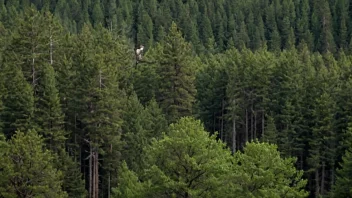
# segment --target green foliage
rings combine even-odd
[[[230,197],[234,195],[242,197],[281,197],[285,195],[289,197],[306,197],[308,193],[303,190],[306,180],[301,179],[303,172],[297,171],[294,165],[295,158],[281,159],[276,146],[265,143],[250,143],[245,146],[244,153],[239,152],[232,156],[230,151],[226,149],[224,144],[217,140],[215,135],[209,137],[208,133],[204,131],[202,124],[193,118],[185,117],[180,119],[177,123],[170,125],[168,132],[162,139],[154,141],[151,145],[146,147],[144,158],[147,164],[144,165],[144,170],[138,174],[128,169],[124,163],[120,171],[121,176],[120,185],[114,190],[116,194],[125,197],[129,197],[133,196],[142,197],[150,196],[165,197],[175,196]]]
[[[0,184],[0,194],[5,197],[27,197],[31,196],[40,197],[67,197],[67,194],[61,190],[62,180],[61,172],[54,168],[54,156],[50,151],[46,150],[42,138],[34,131],[28,131],[26,134],[22,132],[17,132],[9,142],[4,142],[4,138],[1,139],[1,158],[0,167],[2,171],[0,173],[1,177]]]
[[[162,44],[163,46],[160,52],[160,56],[157,60],[159,67],[157,70],[160,77],[157,99],[167,116],[168,122],[175,122],[179,117],[190,115],[192,111],[196,91],[194,83],[195,77],[195,63],[192,59],[192,53],[190,45],[182,36],[175,23],[173,23],[165,40]]]
[[[100,25],[104,23],[104,15],[101,7],[101,3],[100,0],[95,0],[93,4],[92,17],[93,24],[96,29]]]
[[[350,147],[349,149],[347,149],[342,159],[341,167],[342,168],[337,170],[337,179],[332,191],[333,197],[352,197],[352,152]]]
[[[196,81],[197,95],[196,93],[197,105],[197,114],[204,123],[206,130],[213,133],[217,132],[223,132],[224,128],[221,128],[221,122],[225,121],[224,117],[226,105],[225,106],[226,97],[225,99],[227,81],[228,82],[226,70],[221,60],[225,57],[221,56],[212,56],[212,55],[208,57],[206,65],[204,69],[200,70],[197,76]]]
[[[153,23],[151,18],[147,12],[142,9],[141,10],[141,16],[139,20],[137,38],[137,44],[144,45],[146,48],[147,49],[153,45],[154,38],[153,37]]]
[[[296,167],[305,171],[305,176],[309,181],[307,188],[313,196],[327,196],[335,181],[335,171],[351,141],[349,129],[352,117],[351,108],[352,69],[351,45],[350,2],[346,0],[278,1],[187,0],[139,0],[88,0],[78,1],[0,0],[0,128],[9,140],[17,130],[35,129],[43,138],[43,147],[48,148],[58,155],[53,161],[56,169],[61,171],[64,182],[62,187],[70,197],[82,197],[86,195],[84,188],[90,186],[89,176],[91,151],[99,153],[98,177],[100,197],[108,197],[112,188],[120,186],[115,196],[144,197],[158,196],[162,189],[170,190],[169,196],[177,196],[172,190],[197,194],[198,190],[187,188],[185,182],[188,176],[177,177],[166,171],[169,167],[176,168],[177,161],[166,153],[150,151],[150,156],[162,155],[170,158],[168,164],[146,165],[157,161],[149,161],[144,149],[152,144],[154,137],[156,142],[164,141],[161,134],[166,131],[166,123],[174,123],[184,116],[194,115],[202,120],[206,130],[212,134],[218,131],[218,138],[236,150],[242,151],[249,142],[259,138],[264,142],[277,143],[281,156],[297,158]],[[244,167],[224,164],[232,170],[217,177],[223,184],[217,190],[209,189],[208,195],[224,197],[232,196],[277,197],[287,188],[287,182],[275,176],[276,167],[260,169],[264,174],[248,179],[246,174],[255,173],[254,161],[265,163],[254,155],[249,155],[243,163],[254,169],[244,171]],[[269,156],[278,156],[268,144],[261,144],[260,148],[271,150],[266,153],[257,152],[287,169],[285,177],[294,182],[292,163],[284,163]],[[147,50],[142,61],[135,64],[134,45],[144,44]],[[267,181],[280,180],[276,186],[283,186],[281,192],[271,184],[258,191],[263,178]],[[242,184],[232,182],[236,176],[233,172],[247,178]],[[336,188],[344,178],[339,172]],[[118,173],[122,158],[127,162]],[[205,178],[207,182],[219,185],[210,178]],[[175,137],[166,136],[171,143]],[[185,151],[178,147],[175,153]],[[239,160],[239,153],[232,161]],[[292,194],[301,192],[291,189]],[[220,162],[213,167],[223,166]]]
[[[281,158],[276,145],[265,143],[248,143],[244,148],[243,153],[239,151],[235,156],[235,162],[240,165],[235,170],[232,180],[237,185],[241,186],[241,189],[235,188],[237,193],[242,197],[307,197],[309,193],[304,190],[307,180],[302,180],[303,171],[297,171],[294,165],[296,159],[290,158],[283,159]]]
[[[125,186],[125,184],[117,189],[120,192],[128,193],[127,189],[138,188],[137,193],[146,193],[150,196],[167,197],[179,195],[186,196],[202,196],[208,197],[212,195],[215,196],[217,192],[221,192],[222,184],[222,179],[226,174],[229,169],[229,160],[231,156],[229,150],[225,149],[224,144],[216,140],[215,135],[209,138],[208,134],[204,130],[202,124],[192,118],[181,118],[176,124],[171,124],[167,134],[162,139],[154,141],[150,146],[146,147],[145,156],[146,163],[144,173],[141,177],[148,181],[142,184],[137,183],[135,176],[131,177],[129,183],[133,186]],[[148,185],[147,189],[141,189],[141,185]],[[208,189],[216,189],[211,191]]]
[[[130,198],[141,198],[145,197],[145,192],[149,186],[144,183],[140,182],[137,175],[133,171],[129,170],[126,163],[124,162],[121,167],[119,171],[120,175],[119,180],[119,184],[118,188],[114,188],[113,191],[113,196],[111,197],[117,198],[121,197]]]
[[[277,144],[278,137],[278,132],[275,125],[274,119],[272,117],[268,117],[267,125],[265,129],[265,134],[263,134],[262,139],[262,141],[267,142],[273,144]]]
[[[41,77],[38,82],[38,86],[36,106],[34,119],[39,128],[38,133],[43,135],[47,142],[47,144],[51,149],[56,151],[64,146],[65,138],[65,132],[63,128],[64,119],[61,107],[58,91],[56,87],[55,72],[52,66],[48,64],[45,64],[42,69],[42,73]]]
[[[4,85],[5,89],[2,102],[3,104],[3,109],[0,113],[1,122],[3,123],[3,131],[6,136],[10,137],[18,130],[26,130],[30,129],[34,108],[34,104],[33,89],[26,81],[21,70],[17,67],[5,66],[5,70],[2,70],[4,77]]]
[[[123,133],[123,140],[125,144],[125,148],[122,152],[123,159],[124,159],[129,167],[134,171],[138,171],[144,162],[141,156],[143,151],[143,147],[150,145],[152,138],[160,139],[162,131],[166,128],[166,121],[163,115],[156,102],[152,101],[145,107],[139,102],[136,95],[131,95],[127,100],[125,106],[124,112],[122,118],[124,122],[122,126]]]
[[[62,150],[58,152],[58,156],[55,160],[55,167],[58,167],[58,169],[62,170],[63,174],[63,181],[62,188],[68,195],[70,197],[84,198],[87,196],[87,192],[85,188],[85,184],[83,179],[82,178],[83,174],[80,172],[80,164],[78,163],[70,156],[63,150]]]

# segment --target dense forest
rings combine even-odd
[[[88,197],[92,198],[105,197],[141,198],[148,197],[268,197],[352,197],[352,7],[349,0],[106,0],[0,0],[0,197]],[[135,50],[140,44],[145,46],[142,59],[137,61]]]

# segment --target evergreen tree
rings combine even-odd
[[[104,24],[105,23],[104,18],[105,20],[104,15],[104,14],[102,9],[100,0],[94,0],[93,4],[92,15],[92,19],[94,27],[98,28],[100,24]]]
[[[242,197],[284,197],[282,196],[291,197],[307,197],[308,193],[303,189],[307,182],[308,181],[302,179],[303,171],[297,171],[294,166],[295,158],[281,158],[276,145],[265,143],[247,143],[242,154],[239,150],[235,156],[235,163],[239,164],[238,168],[234,173],[231,180],[235,183],[230,187],[235,187],[237,185],[241,186],[240,188],[233,190]]]
[[[139,175],[139,180],[145,178],[146,182],[142,184],[136,181],[136,176],[133,176],[129,179],[125,176],[130,176],[134,173],[124,174],[122,179],[132,181],[115,189],[124,197],[128,197],[131,188],[137,190],[134,194],[144,194],[144,197],[167,197],[179,195],[180,196],[212,196],[221,195],[227,195],[221,189],[226,190],[225,186],[222,182],[226,173],[229,169],[230,163],[228,163],[231,156],[229,151],[224,148],[224,144],[216,140],[215,136],[209,137],[203,128],[200,122],[188,117],[180,119],[178,123],[170,125],[168,134],[161,139],[153,142],[151,146],[147,147],[145,151],[146,152],[145,159],[147,163],[144,170],[145,174]],[[222,164],[221,168],[214,164]],[[131,186],[127,184],[137,185]]]
[[[142,45],[146,46],[146,50],[147,49],[152,46],[154,41],[153,34],[153,23],[148,13],[144,11],[143,11],[140,18],[142,19],[138,25],[137,42],[137,43]]]
[[[199,36],[204,46],[206,46],[207,45],[210,38],[213,38],[213,32],[210,20],[206,14],[205,16],[204,12],[201,17],[198,20],[199,27],[200,31]]]
[[[58,91],[56,87],[55,72],[53,68],[50,64],[45,64],[47,65],[43,65],[41,78],[38,81],[38,85],[37,98],[34,116],[35,122],[38,126],[38,133],[43,135],[49,148],[56,151],[64,147],[65,137],[65,132],[63,128],[64,118],[62,113]]]
[[[29,84],[25,81],[22,71],[18,67],[14,66],[6,65],[4,70],[2,71],[4,78],[4,84],[5,92],[3,96],[3,111],[0,112],[0,116],[3,127],[3,132],[8,138],[12,136],[17,130],[27,130],[31,128],[33,116],[34,106],[33,90]]]
[[[352,157],[351,144],[350,142],[346,143],[350,146],[345,152],[342,158],[342,162],[340,164],[341,168],[337,169],[337,177],[336,182],[333,187],[332,190],[332,197],[352,197],[352,184],[351,186],[352,180]],[[351,138],[351,129],[350,126],[347,132]]]
[[[84,144],[80,143],[80,147],[89,147],[89,154],[82,150],[81,155],[85,155],[89,158],[87,175],[88,176],[86,181],[89,185],[89,194],[93,197],[98,197],[99,193],[99,181],[105,182],[109,185],[104,186],[103,193],[109,193],[112,185],[117,185],[115,175],[116,168],[119,164],[121,143],[120,140],[120,128],[121,124],[120,111],[120,102],[124,94],[119,88],[119,74],[118,69],[121,67],[111,58],[112,54],[117,55],[123,54],[121,45],[113,40],[112,35],[106,30],[102,29],[97,32],[92,32],[87,25],[80,36],[76,46],[79,50],[75,56],[75,68],[77,75],[74,83],[76,90],[71,102],[78,105],[75,108],[77,118],[72,121],[81,123],[81,128],[77,130],[73,137],[79,137]],[[100,158],[105,162],[101,164],[102,169],[99,169],[98,162]],[[81,163],[88,163],[83,158]]]
[[[315,28],[314,32],[316,40],[317,46],[316,44],[316,49],[323,53],[328,52],[335,52],[335,43],[333,35],[333,28],[331,12],[329,5],[329,2],[326,0],[316,0],[314,6],[315,6],[314,13],[316,13],[316,18],[313,18],[313,22],[312,22]]]
[[[262,140],[263,142],[267,142],[273,144],[277,144],[278,132],[275,125],[274,119],[271,117],[270,116],[267,120],[267,125],[265,129],[265,134],[262,135]]]
[[[116,198],[120,197],[131,198],[141,198],[145,197],[145,192],[148,187],[151,187],[147,185],[149,184],[145,184],[139,181],[138,175],[134,172],[128,169],[127,163],[123,162],[121,167],[119,170],[120,175],[119,178],[119,184],[118,188],[114,188],[113,191],[113,195],[112,197]]]
[[[249,37],[247,32],[247,28],[244,22],[242,22],[240,26],[239,34],[238,39],[239,39],[239,43],[238,47],[241,49],[248,47],[249,47],[250,38]]]
[[[220,56],[215,56],[211,55],[207,60],[208,63],[206,64],[205,68],[200,71],[197,76],[196,80],[197,96],[196,94],[197,104],[197,114],[204,124],[206,130],[212,133],[219,132],[221,137],[224,139],[225,131],[224,126],[225,128],[224,118],[226,106],[225,104],[226,98],[225,93],[226,95],[227,76],[225,67],[220,60],[224,57]]]
[[[2,171],[0,173],[1,177],[0,182],[0,195],[7,197],[28,197],[33,196],[56,197],[60,198],[63,197],[67,197],[67,193],[61,190],[62,180],[61,172],[54,168],[54,156],[50,151],[46,150],[42,138],[34,131],[28,131],[26,134],[22,132],[17,132],[12,139],[6,142],[2,139],[0,144],[3,149],[1,153],[1,158],[0,167]]]
[[[308,1],[302,1],[300,5],[300,16],[297,20],[297,39],[299,43],[305,43],[308,45],[309,49],[312,49],[313,43],[313,35],[311,35],[311,32],[309,26],[309,20],[310,6]]]
[[[173,23],[168,34],[165,39],[161,53],[161,57],[157,60],[160,65],[158,69],[158,72],[160,76],[160,80],[159,89],[157,97],[161,107],[166,114],[169,122],[175,122],[179,117],[190,115],[192,111],[196,91],[194,84],[195,74],[194,76],[195,64],[192,60],[190,44],[185,41],[180,32],[179,32],[175,23]]]

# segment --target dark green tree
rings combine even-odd
[[[243,152],[238,151],[235,156],[235,163],[239,163],[239,167],[235,167],[232,177],[233,184],[229,185],[234,188],[235,193],[243,197],[284,197],[282,196],[291,197],[307,197],[309,193],[304,190],[307,180],[302,179],[303,171],[297,171],[294,165],[296,158],[281,158],[280,153],[277,149],[277,146],[269,143],[247,143]],[[241,187],[236,189],[236,185]]]
[[[352,197],[352,184],[351,186],[352,180],[352,151],[350,146],[345,152],[342,158],[342,162],[340,164],[341,168],[337,170],[337,177],[336,182],[333,187],[332,194],[333,197]],[[351,137],[351,128],[349,128],[348,132]],[[351,145],[350,141],[348,145]]]
[[[189,42],[188,44],[182,36],[175,23],[173,23],[163,44],[161,55],[157,60],[159,67],[157,70],[159,75],[160,75],[159,88],[157,95],[157,99],[161,107],[166,114],[169,122],[175,122],[179,117],[191,115],[196,92],[194,83],[195,77],[195,63],[192,59],[192,52]]]
[[[0,144],[2,149],[0,167],[2,171],[0,173],[1,177],[0,182],[0,195],[7,197],[27,197],[34,196],[55,197],[59,198],[68,197],[66,192],[62,191],[62,173],[54,168],[54,154],[45,148],[45,145],[42,138],[34,131],[28,131],[26,134],[22,132],[17,132],[12,139],[7,142],[6,143],[2,137]]]
[[[32,123],[34,108],[34,103],[33,90],[29,83],[27,83],[20,68],[12,65],[5,65],[5,69],[1,69],[4,79],[3,79],[5,89],[2,98],[3,105],[3,109],[0,113],[0,117],[3,125],[3,131],[5,135],[9,138],[18,130],[27,130],[32,127]]]
[[[94,0],[93,4],[92,15],[92,21],[95,28],[98,28],[100,24],[104,24],[103,25],[105,24],[104,18],[105,20],[104,13],[102,8],[101,1],[99,0]]]
[[[65,136],[66,133],[63,128],[64,120],[64,116],[62,112],[58,91],[56,85],[55,72],[51,64],[46,64],[42,66],[42,72],[41,77],[38,81],[37,99],[35,108],[34,119],[35,122],[38,127],[38,133],[42,135],[46,140],[48,147],[56,152],[61,149],[64,148]]]

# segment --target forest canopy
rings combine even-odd
[[[352,197],[352,110],[352,43],[352,11],[349,0],[245,0],[140,0],[136,1],[124,0],[44,0],[0,0],[0,160],[0,197],[188,197]],[[145,46],[141,59],[136,59],[135,49],[141,45]]]

